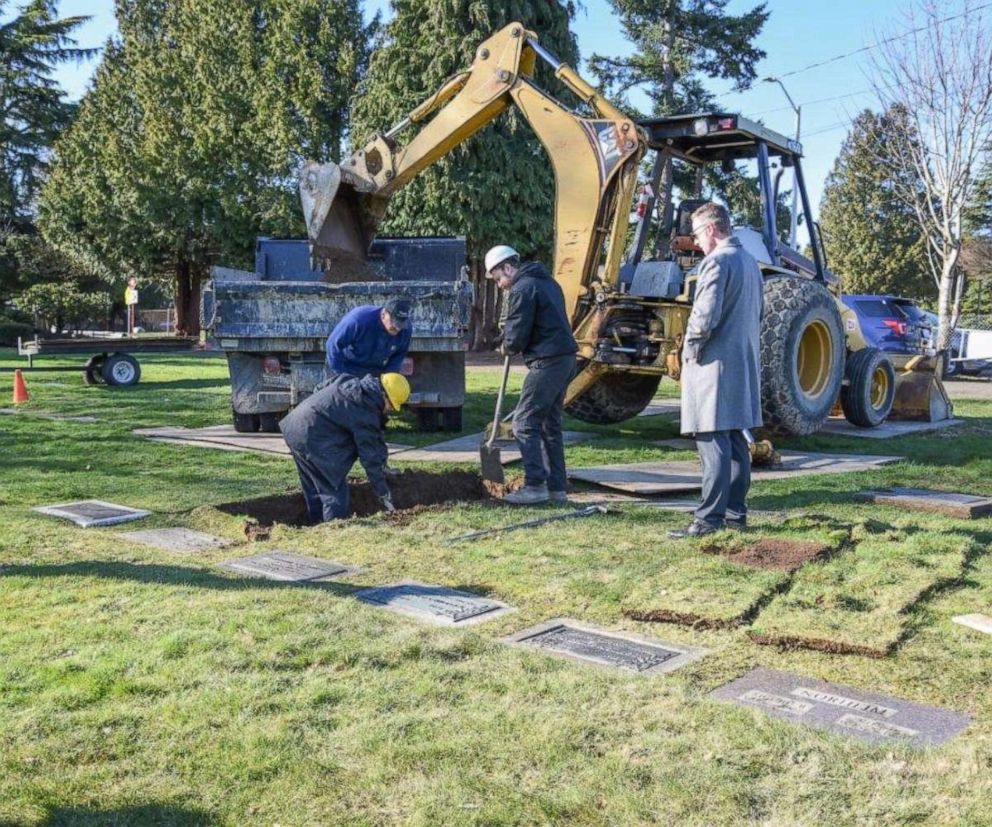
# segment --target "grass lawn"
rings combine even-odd
[[[967,521],[853,502],[855,490],[894,485],[992,493],[992,401],[957,402],[964,426],[923,436],[880,441],[824,436],[781,442],[780,448],[904,455],[908,461],[870,472],[763,482],[752,491],[751,507],[764,511],[744,540],[727,533],[706,549],[664,538],[685,516],[648,507],[620,505],[614,513],[451,545],[453,535],[560,512],[560,508],[512,510],[480,502],[418,512],[398,521],[376,516],[307,528],[278,525],[267,543],[248,543],[240,516],[216,509],[219,504],[291,490],[298,482],[289,459],[157,443],[132,436],[133,427],[218,425],[229,420],[227,369],[223,359],[165,355],[142,357],[143,381],[132,389],[85,388],[78,372],[25,374],[33,399],[16,414],[0,416],[0,825],[440,825],[991,824],[992,814],[992,637],[950,622],[957,613],[992,612],[992,527],[988,520]],[[874,746],[711,701],[707,693],[759,665],[950,708],[974,717],[970,729],[940,748]],[[526,627],[563,615],[593,625],[710,648],[712,654],[668,675],[646,677],[588,668],[499,642]],[[469,628],[434,628],[351,599],[356,589],[410,578],[475,591],[508,602],[516,611]],[[603,429],[569,421],[567,428],[596,431],[597,439],[567,449],[571,466],[693,456],[653,444],[678,434],[673,421],[658,415]],[[359,573],[330,583],[298,586],[235,575],[216,564],[274,547],[361,566]],[[792,573],[744,566],[723,556],[756,537],[818,541],[833,553]],[[150,509],[155,515],[131,526],[87,530],[31,512],[32,506],[92,498]],[[198,555],[174,555],[122,539],[126,530],[180,525],[226,537],[239,545]],[[481,430],[495,403],[497,368],[471,369],[465,430]],[[655,609],[707,620],[693,624],[634,621],[631,611]],[[406,418],[390,428],[391,441],[421,445],[441,437],[415,433]],[[880,652],[839,655],[803,646],[821,638]],[[40,418],[41,413],[95,416],[92,424]],[[0,374],[0,404],[11,398],[11,374]],[[761,634],[789,645],[761,645]]]

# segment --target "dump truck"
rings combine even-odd
[[[819,235],[811,230],[811,259],[782,243],[776,224],[776,189],[782,170],[794,169],[805,216],[812,216],[801,168],[800,144],[734,113],[712,112],[634,121],[541,45],[536,34],[513,22],[478,45],[471,66],[453,77],[386,132],[377,132],[342,165],[309,163],[301,175],[301,193],[311,246],[315,256],[350,268],[365,261],[392,195],[428,166],[513,106],[526,120],[546,150],[556,180],[553,276],[562,288],[578,350],[579,369],[566,394],[566,410],[589,423],[612,424],[635,416],[647,406],[664,376],[679,377],[678,351],[695,295],[695,269],[703,255],[691,236],[690,215],[701,203],[702,168],[716,163],[729,172],[739,160],[752,160],[757,168],[762,210],[761,226],[735,228],[735,233],[760,264],[765,280],[766,309],[762,324],[762,408],[769,431],[805,435],[820,429],[833,409],[840,408],[859,426],[877,425],[893,411],[916,418],[940,418],[951,409],[940,383],[938,359],[920,358],[896,374],[889,357],[846,338],[839,305],[840,284],[827,268]],[[675,206],[669,186],[658,204],[659,183],[674,162],[697,168],[696,193]],[[565,106],[537,85],[533,76],[538,59],[550,65],[556,78],[580,101],[588,117]],[[630,218],[636,192],[643,187],[641,169],[649,153],[653,153],[652,169],[632,234]],[[416,133],[403,143],[400,136],[416,127]]]
[[[312,262],[308,240],[259,238],[256,244],[254,272],[215,266],[201,293],[201,324],[227,356],[230,376],[233,425],[238,432],[276,431],[282,415],[308,396],[325,377],[325,343],[334,326],[349,310],[362,305],[381,305],[395,297],[413,301],[411,347],[403,369],[411,384],[410,406],[421,430],[461,431],[465,389],[465,342],[472,302],[472,288],[465,276],[466,244],[464,238],[380,238],[370,245],[360,270],[340,264],[328,267]]]

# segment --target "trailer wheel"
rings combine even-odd
[[[106,354],[99,354],[91,357],[86,361],[83,377],[84,384],[92,386],[105,383],[102,374],[102,367],[106,358]]]
[[[840,397],[842,408],[846,419],[856,426],[868,428],[880,425],[888,416],[894,403],[896,379],[892,361],[886,354],[874,348],[865,348],[849,355],[846,367],[848,384],[842,387]]]
[[[243,414],[232,410],[234,430],[238,433],[251,433],[258,432],[260,427],[260,416],[257,414]]]
[[[272,412],[270,413],[261,413],[257,415],[259,423],[258,430],[265,433],[279,433],[279,424],[285,413],[283,412]]]
[[[799,277],[774,277],[766,280],[764,287],[765,309],[761,327],[762,412],[765,427],[772,432],[807,436],[820,429],[825,422],[840,392],[844,368],[845,340],[841,318],[834,298],[822,284]]]
[[[136,359],[126,353],[115,353],[105,360],[101,369],[101,375],[108,385],[115,386],[131,386],[137,384],[140,379],[140,366]]]
[[[653,399],[661,379],[660,375],[645,375],[618,373],[607,373],[565,409],[568,414],[585,422],[602,425],[619,423],[638,415]]]

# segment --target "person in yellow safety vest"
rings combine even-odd
[[[134,335],[136,324],[136,315],[138,300],[137,279],[133,276],[128,279],[124,294],[124,300],[127,310],[127,331],[128,335]]]

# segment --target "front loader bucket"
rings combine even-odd
[[[310,246],[313,266],[322,265],[333,281],[376,280],[376,276],[367,263],[367,252],[372,240],[372,228],[365,217],[360,194],[348,183],[342,180],[341,168],[337,164],[308,162],[303,169],[300,178],[300,194]]]
[[[943,357],[926,357],[920,356],[911,360],[897,373],[895,398],[889,420],[901,420],[935,422],[950,418],[953,414],[953,408],[941,380],[943,364]]]

